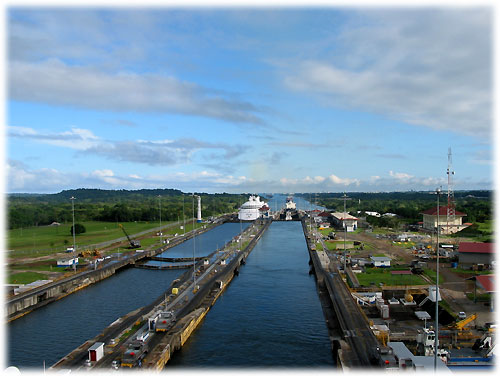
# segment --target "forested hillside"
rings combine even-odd
[[[36,195],[14,194],[8,196],[8,223],[9,229],[24,227],[49,225],[53,222],[66,223],[72,221],[71,197],[75,197],[74,203],[76,221],[102,221],[119,222],[142,221],[154,221],[159,219],[159,208],[161,199],[161,217],[164,221],[182,219],[183,207],[186,218],[191,218],[193,214],[193,198],[191,194],[172,189],[130,190],[77,189],[63,191],[56,194],[42,194]],[[194,193],[202,197],[202,213],[204,218],[224,213],[236,211],[246,199],[247,195],[223,194],[210,194]]]

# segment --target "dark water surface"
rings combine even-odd
[[[241,267],[239,276],[235,277],[231,283],[206,316],[202,324],[179,352],[175,353],[166,369],[167,371],[173,367],[234,367],[238,368],[255,367],[270,367],[274,366],[298,368],[311,367],[334,367],[327,329],[316,290],[314,277],[309,275],[308,255],[305,240],[300,222],[273,222],[247,259],[246,265]]]
[[[167,270],[152,270],[129,268],[119,271],[115,275],[37,310],[6,325],[7,356],[6,358],[7,366],[13,365],[22,369],[35,367],[41,369],[44,361],[48,368],[87,340],[94,337],[110,324],[120,317],[138,308],[149,304],[163,293],[170,286],[171,282],[185,271],[181,269]],[[241,227],[245,228],[248,224],[226,223],[197,237],[195,251],[198,256],[209,254],[216,249],[217,243],[220,247],[240,232]],[[193,253],[193,241],[189,240],[164,253],[165,256],[190,257]]]

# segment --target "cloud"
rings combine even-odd
[[[306,142],[281,142],[275,141],[277,142],[270,142],[269,144],[273,146],[278,146],[290,148],[303,148],[310,149],[325,148],[332,147],[332,143],[322,143],[318,144]]]
[[[123,71],[116,73],[108,73],[87,67],[70,65],[56,59],[51,59],[39,63],[14,61],[8,65],[8,98],[13,100],[44,103],[54,105],[74,106],[89,109],[126,112],[127,111],[171,113],[214,118],[235,123],[250,123],[260,125],[265,123],[259,115],[260,110],[251,103],[235,99],[232,95],[217,92],[190,82],[178,80],[176,77],[157,74],[139,74]]]
[[[392,153],[382,153],[376,155],[377,157],[391,159],[408,159],[408,156],[402,154]]]
[[[73,149],[85,154],[100,155],[112,160],[125,161],[154,166],[159,165],[169,166],[191,162],[193,155],[197,152],[209,150],[216,151],[209,156],[215,167],[217,161],[234,160],[250,148],[237,144],[212,143],[190,138],[186,138],[175,140],[154,140],[118,141],[104,140],[93,134],[90,130],[77,128],[73,128],[69,131],[54,133],[43,133],[32,128],[8,126],[8,137],[32,140],[36,142]]]
[[[405,173],[396,173],[391,170],[389,173],[390,176],[395,178],[399,180],[408,180],[412,178],[413,178],[413,176],[409,174]]]
[[[369,11],[359,12],[337,38],[337,48],[342,52],[326,58],[303,60],[289,69],[284,81],[286,86],[295,91],[317,95],[322,102],[334,107],[361,110],[378,113],[394,119],[439,130],[450,130],[476,136],[489,137],[492,131],[492,11],[486,8],[466,9],[434,9]]]
[[[58,133],[41,133],[32,128],[12,126],[7,126],[8,137],[29,139],[43,143],[63,147],[79,150],[85,150],[98,145],[101,143],[99,137],[95,136],[90,130],[77,128],[73,128],[69,131]]]
[[[116,174],[113,170],[104,168],[88,172],[72,173],[49,168],[33,169],[24,163],[14,160],[9,160],[7,164],[7,178],[8,192],[42,193],[49,192],[58,192],[62,189],[85,188],[118,189],[136,189],[164,187],[168,181],[168,187],[187,191],[212,192],[231,192],[235,193],[246,192],[321,192],[330,191],[334,192],[351,191],[363,192],[384,191],[433,190],[437,187],[446,185],[446,178],[422,177],[416,177],[406,173],[396,173],[391,171],[385,176],[372,176],[366,180],[354,178],[339,177],[335,175],[298,178],[283,177],[272,180],[256,179],[245,176],[238,176],[205,170],[190,172],[178,172],[166,174],[159,173],[148,175],[129,174],[125,175]],[[479,181],[475,180],[472,185],[469,178],[454,181],[456,189],[460,189],[464,184],[469,189],[485,189],[493,186],[493,181],[486,179]]]

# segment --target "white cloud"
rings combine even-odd
[[[332,182],[333,184],[338,185],[342,185],[346,186],[353,185],[359,186],[360,183],[358,179],[340,178],[333,174],[329,176],[328,175],[328,180]]]
[[[53,59],[38,63],[15,61],[11,62],[8,67],[8,98],[14,100],[45,103],[55,105],[62,105],[101,110],[116,111],[167,112],[221,119],[229,122],[262,124],[258,109],[250,103],[231,98],[228,94],[223,95],[189,82],[181,81],[174,77],[156,74],[139,74],[128,72],[109,73],[86,67],[68,65],[59,60]]]
[[[437,187],[446,185],[446,178],[416,177],[403,173],[389,173],[384,177],[373,176],[366,180],[353,178],[341,178],[334,175],[298,178],[283,177],[276,180],[259,180],[243,176],[226,175],[219,173],[205,170],[188,173],[182,172],[141,176],[136,174],[120,175],[109,169],[102,169],[89,172],[73,173],[46,168],[38,169],[33,169],[21,162],[10,160],[7,166],[8,192],[21,192],[34,193],[57,192],[63,189],[84,188],[119,189],[136,189],[166,187],[180,189],[186,191],[213,192],[313,192],[336,191],[397,191],[420,190],[433,190]],[[456,181],[456,189],[461,189],[462,184],[466,184],[468,189],[483,189],[493,187],[493,182],[486,179],[475,182],[472,186],[469,180],[464,177],[463,181]]]
[[[69,131],[57,133],[43,133],[39,132],[34,129],[25,127],[9,126],[7,129],[9,137],[28,139],[47,144],[79,150],[85,150],[99,145],[103,142],[88,129],[73,128]]]
[[[100,155],[109,159],[151,165],[161,165],[168,166],[190,162],[193,154],[201,150],[214,150],[209,159],[214,163],[234,159],[249,149],[237,144],[211,143],[191,138],[174,140],[156,140],[116,141],[104,140],[95,135],[90,130],[77,128],[73,128],[69,131],[54,133],[38,131],[32,128],[8,126],[8,136],[13,138],[26,139],[45,144],[68,148],[95,155]]]
[[[294,65],[285,78],[285,83],[291,90],[316,94],[327,104],[336,107],[362,110],[379,113],[397,120],[441,130],[449,130],[477,136],[490,137],[492,130],[492,11],[486,8],[466,9],[434,9],[424,9],[371,11],[359,12],[357,18],[346,26],[337,39],[337,48],[340,52],[328,58],[306,60]]]
[[[401,173],[393,172],[392,170],[388,172],[390,176],[395,178],[399,180],[407,180],[413,177],[412,175],[405,173]]]

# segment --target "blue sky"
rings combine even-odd
[[[175,188],[185,191],[224,192],[321,192],[433,190],[441,184],[445,189],[448,147],[452,148],[455,189],[493,189],[493,68],[492,63],[493,9],[488,7],[376,8],[359,7],[233,8],[97,8],[11,7],[7,9],[6,126],[7,192],[53,192],[80,187],[110,189]]]

